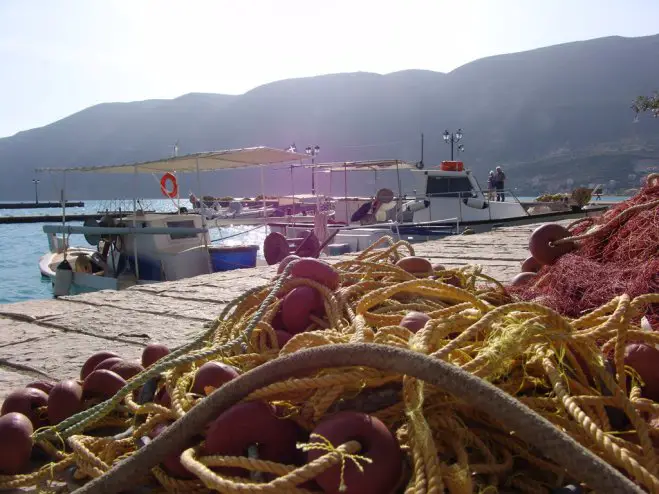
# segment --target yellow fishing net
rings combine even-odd
[[[659,293],[631,299],[624,295],[577,319],[568,319],[539,304],[512,301],[502,286],[475,266],[436,271],[420,277],[395,265],[401,257],[415,255],[411,245],[386,238],[353,259],[333,264],[342,281],[337,291],[306,278],[279,278],[236,299],[200,339],[172,354],[134,378],[111,400],[51,428],[36,432],[35,441],[52,459],[31,474],[0,477],[0,487],[36,486],[48,490],[69,490],[108,471],[114,465],[134,453],[155,426],[180,419],[203,398],[189,392],[196,370],[207,361],[221,361],[244,373],[271,360],[309,348],[340,343],[366,342],[409,349],[452,363],[512,395],[649,492],[659,492],[657,457],[653,442],[659,432],[649,424],[659,405],[641,396],[642,381],[623,362],[624,345],[631,340],[659,344],[659,337],[630,323],[648,304],[659,302]],[[488,411],[467,406],[459,397],[407,376],[361,367],[321,369],[281,381],[253,392],[246,401],[263,400],[277,405],[279,413],[310,433],[326,417],[342,409],[358,409],[380,419],[394,434],[406,457],[396,493],[545,492],[580,480],[544,456],[540,445],[528,444],[488,416]],[[159,466],[132,484],[150,486],[153,492],[292,492],[319,492],[312,480],[326,469],[365,464],[354,441],[341,445],[325,444],[322,457],[305,465],[286,465],[258,459],[258,452],[242,457],[204,456],[200,440],[182,454],[182,463],[195,474],[193,479],[176,479]],[[315,317],[307,331],[296,335],[280,349],[272,322],[282,301],[278,297],[303,284],[322,294],[325,317]],[[172,404],[138,403],[132,393],[150,378],[166,389]],[[416,333],[398,325],[409,311],[424,312],[431,319]],[[234,477],[218,467],[237,467],[253,473]],[[613,365],[608,365],[601,348],[613,355]]]

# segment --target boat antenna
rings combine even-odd
[[[416,168],[420,170],[424,168],[424,135],[425,134],[421,133],[421,159],[420,161],[416,163]]]
[[[424,164],[424,135],[425,134],[421,133],[421,159],[420,163],[422,168]]]

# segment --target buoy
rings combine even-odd
[[[302,234],[303,239],[299,246],[294,253],[302,257],[318,257],[320,250],[320,243],[317,237],[313,231],[303,231]]]
[[[73,271],[69,262],[65,259],[57,266],[56,271],[54,285],[54,296],[57,297],[68,295],[73,281]]]
[[[521,268],[521,272],[538,272],[542,268],[542,264],[537,261],[533,256],[530,256],[522,263]]]
[[[376,494],[394,492],[402,474],[403,454],[393,433],[377,418],[361,413],[350,411],[343,411],[322,420],[313,432],[336,447],[351,441],[356,441],[362,446],[358,454],[369,459],[370,463],[359,463],[346,461],[344,465],[336,464],[316,476],[315,480],[324,493],[367,494]],[[308,450],[307,463],[316,460],[325,453],[322,448]],[[312,439],[312,443],[319,443],[320,439]]]
[[[513,286],[517,286],[526,284],[531,282],[538,275],[534,272],[521,272],[515,276],[512,280],[510,284]]]
[[[551,264],[562,255],[572,251],[576,248],[576,244],[572,242],[556,244],[553,243],[564,238],[570,237],[571,234],[569,230],[561,225],[554,223],[548,223],[537,228],[531,235],[529,241],[529,249],[532,255],[540,264],[545,265]]]
[[[278,263],[290,254],[290,250],[287,239],[281,233],[275,232],[271,232],[266,238],[264,242],[264,256],[268,265],[272,265]]]

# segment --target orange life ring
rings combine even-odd
[[[166,196],[170,198],[174,198],[178,196],[178,186],[176,178],[172,173],[168,172],[162,176],[160,182],[161,188],[161,192]],[[172,190],[170,191],[167,186],[168,181],[172,181]]]

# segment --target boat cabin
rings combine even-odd
[[[131,267],[135,267],[133,252],[137,252],[139,279],[149,281],[155,281],[176,280],[209,273],[210,258],[207,247],[210,243],[209,231],[196,233],[187,229],[203,229],[201,216],[196,214],[161,214],[155,213],[141,214],[137,213],[134,217],[138,228],[168,228],[173,230],[169,233],[160,235],[127,235],[121,236],[125,252],[130,253],[128,257]],[[133,218],[125,218],[123,222],[132,226]],[[182,234],[174,230],[183,228],[189,230]]]

